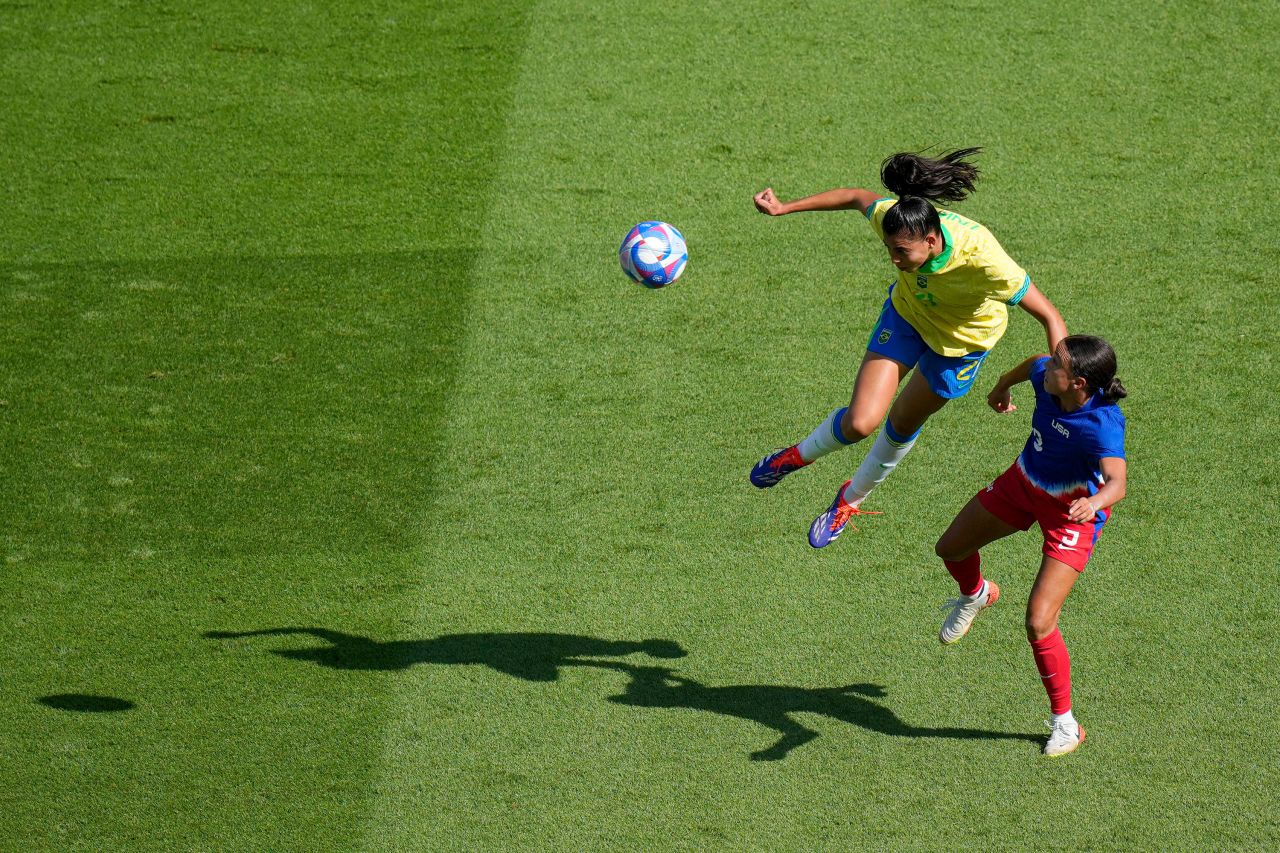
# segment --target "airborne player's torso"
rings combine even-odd
[[[1029,286],[1030,280],[1025,271],[1010,259],[987,229],[978,223],[951,211],[938,209],[945,245],[941,253],[915,272],[899,271],[892,295],[894,308],[911,323],[931,349],[944,356],[960,356],[993,348],[1005,331],[1008,319],[1006,305],[1018,303]],[[891,199],[881,199],[868,209],[868,220],[883,240],[883,215],[897,202]]]

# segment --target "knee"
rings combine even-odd
[[[935,554],[944,561],[956,561],[964,559],[968,554],[961,553],[959,549],[945,535],[935,543]]]
[[[952,526],[941,536],[935,545],[935,554],[944,561],[955,562],[966,560],[978,553],[980,549],[973,547],[972,537],[966,533],[962,527],[957,530],[957,523],[953,522]]]
[[[899,436],[908,437],[916,433],[923,428],[925,419],[921,419],[916,421],[910,421],[903,419],[900,415],[895,418],[895,412],[891,411],[886,419],[885,423],[887,427],[891,427]]]
[[[1025,627],[1028,640],[1032,642],[1043,639],[1053,633],[1057,628],[1057,614],[1040,609],[1028,609],[1025,622]]]
[[[844,436],[851,443],[861,441],[876,431],[879,426],[879,420],[873,420],[865,415],[856,414],[851,408],[846,410],[841,420],[841,430]]]

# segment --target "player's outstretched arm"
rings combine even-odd
[[[1127,483],[1127,464],[1125,458],[1115,457],[1105,457],[1100,460],[1099,465],[1105,484],[1093,495],[1076,499],[1069,508],[1069,516],[1072,521],[1082,523],[1091,519],[1099,511],[1115,504],[1125,496]]]
[[[883,194],[860,188],[837,188],[788,202],[780,201],[770,186],[752,197],[757,210],[767,215],[778,216],[796,212],[844,210],[855,209],[864,214],[867,208],[879,198],[884,198]]]
[[[1018,305],[1034,317],[1044,326],[1050,352],[1055,352],[1059,342],[1068,335],[1065,323],[1057,309],[1045,295],[1032,283]]]
[[[1039,354],[1028,358],[1000,377],[992,390],[988,395],[987,401],[989,406],[998,413],[1005,414],[1016,411],[1017,407],[1011,401],[1011,388],[1015,385],[1029,380],[1032,369],[1036,362],[1046,356]]]

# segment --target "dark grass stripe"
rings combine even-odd
[[[16,498],[0,507],[9,549],[26,560],[115,560],[135,555],[219,559],[277,554],[413,547],[430,490],[439,430],[457,366],[457,347],[466,314],[473,250],[432,251],[282,258],[216,258],[27,268],[10,282],[9,353],[0,393],[3,415],[14,437],[7,471]]]
[[[3,172],[7,200],[0,249],[0,471],[6,485],[0,516],[7,593],[0,607],[0,639],[8,655],[0,700],[1,845],[58,848],[338,848],[356,843],[380,754],[389,682],[361,677],[309,676],[284,660],[207,639],[205,632],[294,623],[336,624],[388,636],[402,620],[432,502],[440,434],[458,372],[480,236],[525,26],[523,13],[498,4],[335,10],[221,4],[216,8],[19,9],[5,23]],[[72,714],[45,698],[109,696],[132,706],[125,714]]]

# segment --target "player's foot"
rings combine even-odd
[[[822,548],[838,538],[849,521],[855,515],[864,515],[881,514],[880,512],[866,511],[844,500],[845,489],[851,481],[846,481],[839,489],[829,509],[814,520],[809,531],[809,544],[815,548]]]
[[[776,451],[764,457],[753,468],[750,474],[750,482],[758,488],[767,488],[777,484],[786,475],[809,464],[802,459],[797,446],[793,446]]]
[[[1086,733],[1082,726],[1074,722],[1063,721],[1051,724],[1046,721],[1046,725],[1050,725],[1051,733],[1042,753],[1048,757],[1058,757],[1075,751],[1085,739]]]
[[[983,609],[996,603],[1000,595],[1000,588],[993,581],[985,580],[985,590],[979,590],[978,595],[968,596],[961,595],[957,598],[948,600],[941,608],[950,611],[945,618],[939,634],[939,641],[945,645],[957,642],[968,632],[977,614]]]

